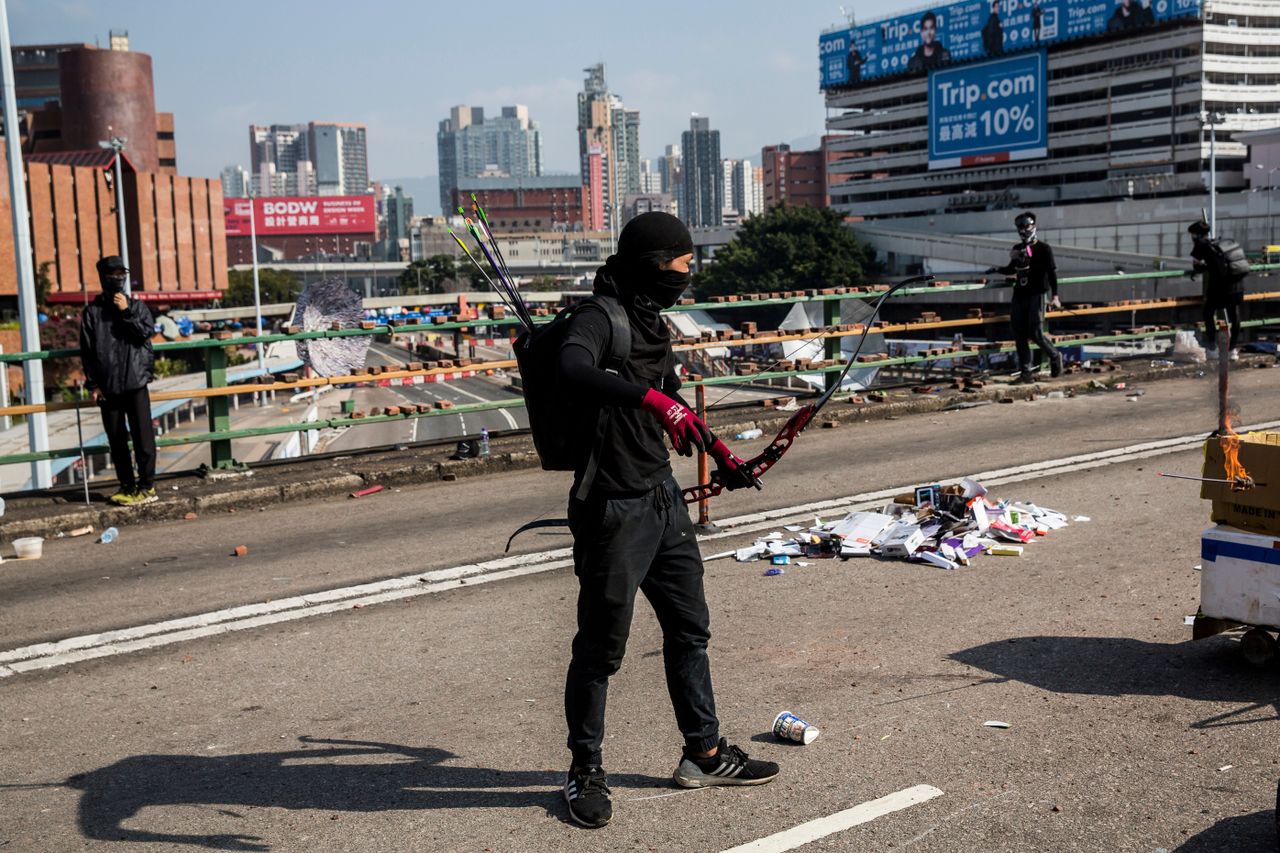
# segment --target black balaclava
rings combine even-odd
[[[658,265],[693,252],[692,238],[686,226],[674,215],[656,211],[639,215],[628,222],[619,236],[616,252],[597,273],[594,291],[617,296],[626,309],[636,333],[633,350],[641,359],[663,355],[669,343],[669,332],[661,316],[661,311],[674,305],[691,281],[691,273],[660,269]]]
[[[100,259],[96,265],[102,291],[106,296],[113,296],[117,293],[124,292],[127,279],[127,270],[121,258],[117,254]]]
[[[1019,235],[1022,239],[1024,243],[1032,243],[1036,238],[1036,218],[1031,212],[1026,212],[1015,218],[1015,226]]]

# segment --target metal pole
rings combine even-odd
[[[80,403],[84,400],[82,391],[78,396],[76,403],[77,433],[80,456],[81,472],[84,488],[85,505],[90,505],[91,501],[89,487],[90,467],[85,453]]]
[[[250,204],[251,247],[254,297],[256,320],[256,333],[259,337],[263,334],[258,259],[256,240],[256,202],[251,190],[249,198]],[[266,371],[263,345],[259,342],[254,344],[257,351],[259,369],[265,378]]]
[[[10,404],[8,380],[8,364],[4,363],[0,365],[0,406],[7,408]],[[10,415],[5,415],[0,418],[0,430],[6,431],[12,428],[12,419]],[[3,353],[3,347],[0,345],[0,353]]]
[[[116,200],[116,213],[118,229],[119,253],[126,269],[130,269],[125,214],[121,160],[123,150],[127,141],[119,137],[112,137],[111,146],[115,151],[114,165]],[[125,285],[125,294],[131,294],[131,276],[126,274]]]
[[[1218,236],[1216,224],[1216,114],[1210,112],[1208,119],[1210,130],[1210,142],[1209,215],[1210,235],[1215,238]]]
[[[31,239],[29,230],[28,205],[19,138],[15,85],[7,7],[7,0],[0,0],[0,73],[3,85],[4,121],[18,291],[18,302],[21,340],[24,352],[37,352],[41,350],[39,335]],[[43,361],[33,359],[23,363],[27,404],[44,405]],[[47,452],[49,448],[46,413],[42,411],[27,415],[30,452]],[[52,482],[49,460],[31,462],[31,483],[36,488],[49,488]]]

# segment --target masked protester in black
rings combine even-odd
[[[156,461],[156,448],[148,385],[153,380],[152,317],[146,306],[126,293],[127,271],[119,255],[101,258],[97,265],[102,291],[82,312],[80,339],[81,357],[87,386],[98,402],[120,488],[109,500],[119,505],[139,505],[157,500],[154,484]],[[137,463],[136,478],[129,448],[131,440]]]
[[[709,615],[703,587],[703,567],[691,520],[671,470],[663,433],[682,456],[703,448],[717,460],[718,474],[730,489],[756,484],[753,477],[680,398],[670,334],[660,311],[674,305],[690,282],[691,238],[686,227],[672,215],[655,212],[636,217],[623,228],[615,253],[597,273],[594,292],[615,297],[625,309],[632,335],[631,353],[615,376],[598,367],[609,353],[610,326],[606,313],[586,305],[572,317],[558,363],[561,380],[571,396],[612,409],[599,455],[599,466],[586,500],[571,498],[568,512],[579,591],[576,634],[566,681],[565,700],[572,764],[563,790],[573,820],[588,827],[604,826],[613,814],[602,761],[605,705],[609,677],[619,669],[624,656],[637,590],[650,601],[662,629],[666,681],[685,749],[673,778],[684,787],[765,783],[778,774],[777,764],[750,759],[720,736],[708,663]],[[578,469],[571,495],[578,491],[586,460]]]
[[[1044,316],[1047,296],[1051,296],[1049,306],[1060,309],[1056,265],[1050,246],[1037,238],[1036,219],[1034,214],[1028,211],[1015,217],[1015,225],[1021,240],[1010,249],[1010,263],[1002,267],[989,267],[988,273],[999,272],[1012,278],[1013,295],[1010,304],[1011,324],[1014,335],[1020,375],[1016,382],[1020,384],[1033,382],[1033,370],[1029,341],[1034,340],[1039,348],[1050,360],[1051,377],[1059,377],[1063,368],[1063,359],[1044,330]]]

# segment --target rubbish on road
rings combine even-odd
[[[489,433],[487,428],[482,427],[480,431],[478,457],[483,458],[490,456],[490,448]]]
[[[1012,727],[1010,723],[998,720],[988,720],[983,723],[984,726],[993,728],[1008,729]]]
[[[98,540],[100,544],[109,544],[115,541],[118,537],[119,533],[118,529],[113,526],[105,529]]]
[[[18,559],[40,559],[42,555],[43,545],[43,537],[22,537],[14,540],[13,543]]]
[[[1192,615],[1184,616],[1184,625],[1193,626],[1195,623],[1196,616]]]
[[[774,734],[780,739],[808,745],[818,738],[820,731],[814,726],[788,710],[780,713],[775,719],[772,729]]]
[[[752,544],[718,556],[732,555],[741,563],[767,558],[771,563],[783,556],[790,559],[782,565],[808,566],[798,558],[896,558],[949,570],[966,567],[983,554],[1020,556],[1027,543],[1069,525],[1067,514],[1029,502],[993,498],[979,481],[967,477],[957,484],[929,484],[900,494],[878,511],[852,511],[839,520],[826,522],[816,516],[810,528],[792,525],[760,537]]]
[[[350,493],[350,497],[357,498],[377,493],[383,491],[386,487],[382,485],[375,485]]]
[[[779,553],[771,556],[770,564],[777,566],[782,566],[789,565],[791,561],[791,557],[787,554]]]
[[[763,436],[763,430],[758,428],[753,428],[738,433],[734,436],[735,440],[751,440],[759,438]]]
[[[785,570],[778,566],[773,566],[763,572],[764,576],[778,576],[784,574]]]
[[[1072,517],[1072,521],[1079,522],[1091,522],[1091,517],[1086,516],[1082,515],[1076,515]]]
[[[1064,399],[1067,397],[1063,391],[1051,391],[1046,394],[1046,399]]]
[[[1223,772],[1227,770],[1232,769],[1235,765],[1229,764],[1218,768],[1218,772]]]
[[[196,520],[198,517],[197,513],[193,512],[187,512],[184,516],[184,520]]]
[[[243,557],[247,555],[248,551],[247,546],[243,545],[237,545],[232,552],[232,556],[239,557]]]
[[[93,525],[87,525],[68,531],[67,536],[72,537],[77,537],[90,534],[94,531]]]

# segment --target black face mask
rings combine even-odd
[[[126,278],[122,276],[104,276],[100,279],[103,292],[110,295],[118,293],[124,292],[125,288]]]
[[[682,272],[675,270],[660,270],[656,280],[647,289],[647,294],[661,309],[667,309],[673,307],[691,283],[692,274],[687,271]]]

